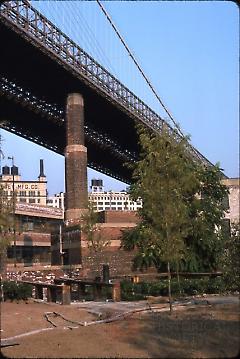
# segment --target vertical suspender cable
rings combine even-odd
[[[96,0],[101,9],[107,18],[112,27],[116,33],[121,42],[127,51],[129,55],[137,67],[143,77],[147,83],[153,93],[169,117],[172,121],[178,131],[181,135],[181,136],[185,136],[184,135],[180,129],[179,125],[176,122],[173,117],[160,98],[150,81],[145,74],[135,58],[132,54],[131,50],[129,48],[118,30],[114,24],[112,20],[100,1],[101,0]]]

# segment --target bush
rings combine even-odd
[[[228,283],[225,283],[224,278],[220,277],[215,277],[217,278],[210,278],[208,283],[207,292],[208,293],[222,293],[228,290],[229,288]]]
[[[4,301],[5,300],[12,300],[10,301],[17,300],[27,300],[32,294],[32,286],[28,284],[22,283],[17,283],[13,281],[4,281],[3,284]]]
[[[240,223],[234,223],[232,229],[230,238],[227,239],[225,249],[223,254],[221,260],[223,275],[223,279],[227,286],[230,291],[240,291],[240,255],[239,257],[240,249]]]
[[[141,284],[143,283],[133,283],[129,281],[125,280],[121,282],[121,299],[126,301],[137,300],[142,300],[146,298],[146,296],[141,291]]]
[[[134,283],[125,280],[121,282],[121,292],[122,300],[137,300],[144,299],[148,296],[168,296],[168,279],[163,279],[157,282],[146,282]],[[219,293],[223,293],[227,291],[226,283],[224,282],[223,278],[219,277],[211,278],[206,277],[197,279],[181,278],[180,281],[180,287],[183,295],[191,295],[207,293],[210,294]],[[178,282],[176,278],[171,279],[171,291],[173,296],[178,296],[180,295]]]

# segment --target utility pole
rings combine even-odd
[[[110,190],[109,193],[109,200],[110,198],[109,202],[110,206],[109,207],[111,211],[112,209],[112,190]]]
[[[17,261],[16,254],[16,229],[15,212],[15,171],[14,160],[14,156],[10,157],[7,158],[11,160],[12,160],[12,178],[13,176],[12,185],[12,197],[13,205],[12,203],[13,209],[13,230],[14,250],[13,256],[14,258],[14,266],[16,269],[16,259]]]
[[[2,136],[0,133],[0,175],[1,173],[2,168],[2,164],[1,160],[5,158],[4,154],[2,150],[2,142],[4,141]]]
[[[65,253],[63,250],[63,243],[62,228],[62,224],[60,224],[59,229],[59,244],[60,260],[60,264],[62,267],[64,263],[63,258],[63,257]]]

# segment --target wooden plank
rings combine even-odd
[[[57,278],[59,279],[54,279],[54,282],[57,283],[68,283],[79,284],[92,285],[96,285],[96,284],[101,286],[112,287],[113,285],[112,283],[98,282],[89,280],[85,280],[69,278]]]
[[[4,347],[10,346],[19,345],[19,342],[13,341],[15,340],[7,339],[1,339],[1,348]]]
[[[63,286],[59,284],[49,283],[43,282],[39,282],[23,281],[19,281],[19,283],[31,284],[31,285],[36,286],[49,287],[56,288],[60,288]]]

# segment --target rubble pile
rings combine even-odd
[[[6,276],[6,280],[17,281],[22,281],[22,280],[26,281],[41,282],[54,283],[54,279],[57,278],[62,277],[69,278],[69,277],[77,279],[77,278],[81,277],[81,271],[80,269],[76,269],[71,271],[67,270],[66,272],[59,268],[60,269],[56,269],[52,270],[51,269],[45,270],[38,270],[32,271],[34,270],[12,271],[7,271]]]

